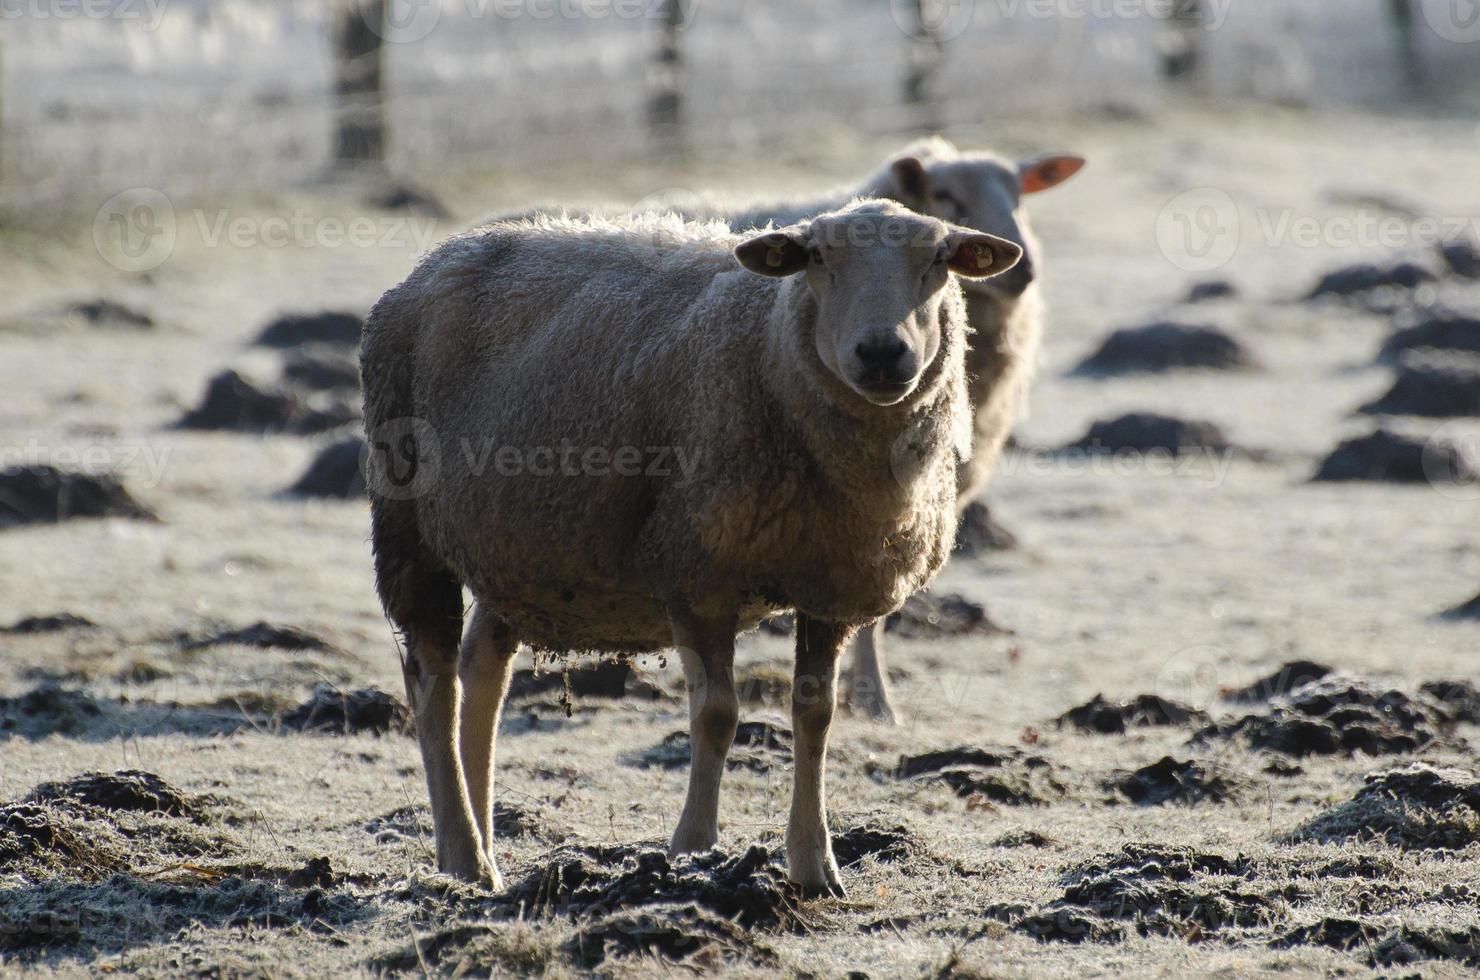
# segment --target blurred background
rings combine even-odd
[[[0,205],[9,211],[53,208],[73,200],[78,191],[168,180],[173,193],[226,186],[277,186],[319,177],[331,163],[383,162],[397,173],[422,176],[538,165],[609,167],[622,160],[761,153],[783,140],[908,133],[1067,113],[1141,121],[1186,98],[1214,113],[1221,104],[1255,103],[1341,112],[1352,107],[1474,115],[1480,91],[1480,13],[1469,0],[879,0],[201,0],[4,0],[0,14]]]

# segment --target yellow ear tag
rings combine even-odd
[[[785,243],[777,243],[769,246],[766,258],[766,263],[768,267],[777,268],[782,266],[784,257]]]
[[[994,260],[990,247],[979,243],[973,245],[975,264],[978,269],[987,269],[992,267]]]

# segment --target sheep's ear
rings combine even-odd
[[[906,204],[920,204],[928,198],[929,180],[925,166],[917,156],[907,155],[895,159],[890,166],[890,174],[894,187],[896,200]]]
[[[1006,272],[1015,266],[1023,254],[1022,248],[1011,241],[994,236],[961,229],[950,233],[943,246],[947,256],[947,264],[951,271],[968,278],[985,278]]]
[[[1045,154],[1022,161],[1019,165],[1019,175],[1022,194],[1033,194],[1049,189],[1067,180],[1081,170],[1087,162],[1084,157],[1071,154]]]
[[[747,240],[735,248],[736,257],[743,267],[756,274],[775,277],[785,277],[799,272],[807,266],[809,258],[808,248],[801,235],[793,230],[769,232]]]

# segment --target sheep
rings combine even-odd
[[[1054,187],[1076,174],[1086,163],[1082,156],[1059,153],[1043,154],[1014,163],[990,152],[964,153],[937,135],[905,147],[860,183],[822,196],[764,203],[734,203],[717,199],[675,200],[655,205],[693,219],[722,220],[736,230],[788,225],[837,208],[857,196],[893,199],[916,211],[1012,241],[1025,252],[1010,274],[964,283],[967,313],[973,330],[967,355],[970,395],[975,411],[972,453],[958,473],[958,507],[962,513],[984,488],[1012,426],[1022,409],[1033,373],[1043,327],[1043,304],[1036,280],[1039,249],[1022,206],[1022,197]],[[848,699],[856,711],[888,723],[900,723],[904,715],[894,704],[884,666],[881,622],[858,633]]]
[[[721,226],[652,215],[614,221],[543,218],[490,225],[448,240],[379,300],[366,323],[361,355],[375,572],[381,604],[404,640],[403,674],[426,769],[440,871],[500,888],[491,846],[494,737],[515,651],[632,653],[678,648],[689,698],[692,753],[687,796],[669,848],[677,855],[717,844],[719,784],[739,715],[732,668],[735,636],[782,610],[795,610],[797,623],[793,710],[795,774],[786,845],[789,876],[810,893],[842,893],[825,817],[824,754],[836,696],[837,657],[858,626],[895,610],[941,568],[953,543],[957,463],[971,450],[964,356],[968,329],[958,280],[1006,273],[1022,254],[1013,243],[913,213],[893,202],[863,201],[804,222],[743,239]],[[667,471],[616,462],[654,454],[663,448]],[[463,585],[476,604],[459,649]]]

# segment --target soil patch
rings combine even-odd
[[[1143,694],[1125,702],[1110,702],[1097,693],[1090,701],[1070,710],[1055,720],[1059,728],[1069,724],[1081,731],[1105,734],[1120,734],[1134,728],[1159,727],[1193,724],[1204,726],[1211,720],[1205,713],[1180,703],[1149,694]]]
[[[320,451],[297,481],[288,489],[289,493],[302,496],[353,499],[363,498],[368,494],[362,464],[365,448],[364,440],[355,436],[331,444]]]
[[[902,608],[888,617],[885,624],[886,631],[907,639],[934,639],[972,635],[989,635],[1009,632],[990,620],[984,606],[955,593],[941,594],[922,592],[911,595]]]
[[[0,470],[0,529],[34,523],[57,523],[75,518],[93,518],[114,517],[153,521],[158,517],[134,499],[117,478],[111,475],[61,471],[49,465],[27,465]]]
[[[1433,349],[1480,354],[1480,318],[1445,312],[1396,332],[1384,343],[1379,355],[1381,361],[1397,362],[1408,352],[1424,349]]]
[[[28,635],[58,632],[75,629],[96,629],[96,624],[84,617],[68,612],[57,613],[24,618],[6,627],[0,629],[0,633],[11,635]]]
[[[1103,342],[1102,346],[1075,368],[1072,374],[1083,376],[1102,376],[1144,373],[1157,373],[1186,369],[1231,370],[1255,367],[1257,361],[1241,342],[1216,327],[1169,322],[1157,322],[1145,326],[1116,330]]]
[[[282,374],[284,380],[306,390],[336,392],[354,392],[359,390],[360,383],[358,361],[353,351],[339,346],[316,345],[290,352],[285,359]]]
[[[987,505],[979,501],[972,501],[963,513],[957,528],[953,557],[977,557],[991,552],[1012,550],[1018,546],[1018,540],[1015,534],[994,520]]]
[[[205,636],[193,637],[184,634],[178,638],[182,649],[195,650],[224,645],[238,645],[264,649],[278,649],[335,653],[341,652],[332,643],[308,631],[296,627],[260,621],[245,627],[225,629]]]
[[[1064,447],[1064,452],[1099,453],[1161,452],[1177,455],[1204,451],[1220,453],[1234,452],[1234,448],[1218,426],[1210,422],[1183,419],[1148,413],[1132,413],[1112,419],[1095,421],[1084,436]]]
[[[256,345],[278,348],[289,348],[309,344],[358,345],[364,325],[363,318],[353,313],[328,311],[316,313],[300,313],[286,314],[269,323],[261,332],[255,341]]]
[[[147,330],[156,326],[153,318],[122,303],[107,299],[96,299],[74,303],[67,308],[68,320],[89,326],[110,329]]]
[[[1216,767],[1196,761],[1180,760],[1167,756],[1156,762],[1137,770],[1120,774],[1106,784],[1107,788],[1120,793],[1132,802],[1141,805],[1160,805],[1168,803],[1192,804],[1205,801],[1223,802],[1235,795],[1238,786],[1234,777]]]
[[[184,430],[225,431],[259,434],[283,433],[301,435],[321,433],[358,421],[361,412],[348,402],[325,400],[312,403],[293,392],[252,382],[236,371],[228,369],[210,379],[201,402],[178,421],[177,427]]]
[[[1275,697],[1287,695],[1292,691],[1309,683],[1323,679],[1334,672],[1328,665],[1306,660],[1295,660],[1287,663],[1268,675],[1243,688],[1227,691],[1222,695],[1225,700],[1241,704],[1263,703]]]
[[[1359,411],[1365,414],[1405,415],[1432,418],[1444,418],[1480,416],[1480,359],[1474,359],[1469,363],[1455,363],[1452,359],[1443,361],[1433,358],[1408,357],[1404,360],[1392,387],[1379,398],[1362,406]]]
[[[1468,483],[1480,479],[1480,473],[1461,448],[1441,440],[1422,441],[1380,428],[1369,435],[1342,442],[1322,463],[1312,479],[1316,481],[1377,481],[1407,483]]]
[[[1292,841],[1380,840],[1404,850],[1459,850],[1480,841],[1480,781],[1473,773],[1418,763],[1367,775],[1364,785],[1350,801],[1337,805],[1303,825],[1289,836]]]
[[[736,736],[726,760],[726,768],[732,770],[747,769],[758,773],[789,767],[792,762],[792,732],[768,721],[758,720],[742,722],[737,726]],[[691,759],[691,743],[688,731],[675,731],[666,736],[660,743],[634,757],[633,763],[641,767],[653,767],[675,769],[686,767]]]
[[[1338,268],[1324,275],[1306,298],[1312,300],[1328,297],[1351,297],[1377,290],[1412,290],[1425,283],[1437,281],[1437,277],[1431,270],[1412,262],[1399,262],[1389,265],[1362,263]]]
[[[897,777],[921,783],[943,783],[971,804],[1046,805],[1063,797],[1068,790],[1047,758],[1012,748],[993,750],[964,746],[911,756],[902,756],[894,772]]]

